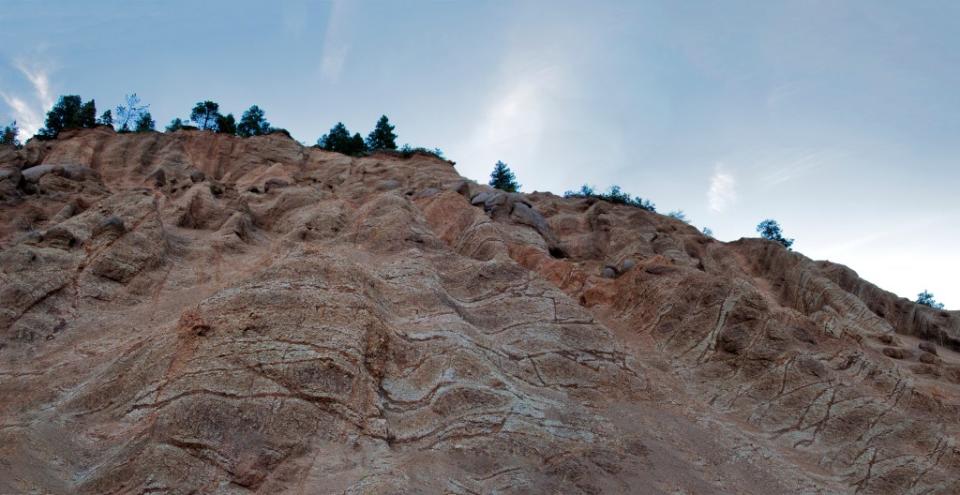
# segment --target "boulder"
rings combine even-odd
[[[484,205],[490,197],[494,196],[495,193],[491,192],[483,191],[473,195],[470,199],[470,203],[475,206]]]
[[[4,166],[0,168],[0,201],[6,202],[9,201],[15,201],[20,198],[21,194],[20,187],[20,183],[22,179],[22,175],[19,169],[13,166]]]
[[[398,180],[392,179],[387,179],[378,182],[376,186],[376,190],[381,191],[386,191],[393,190],[398,188],[402,185]]]
[[[275,190],[285,188],[290,186],[292,184],[288,181],[280,178],[275,177],[267,180],[264,183],[263,192],[270,192],[271,190]]]
[[[51,173],[56,169],[57,165],[45,164],[37,165],[23,170],[22,173],[23,179],[31,183],[35,183],[39,182],[40,178],[47,174]]]
[[[902,360],[908,358],[908,352],[900,348],[886,347],[882,349],[882,353],[887,356],[893,359]]]
[[[533,228],[543,237],[549,247],[556,247],[558,244],[558,240],[544,216],[538,212],[529,205],[521,202],[514,202],[510,215],[511,220],[516,223],[529,226]]]
[[[918,348],[926,353],[937,355],[937,349],[935,344],[925,341],[923,341],[918,344]]]
[[[62,177],[75,181],[93,180],[98,181],[101,179],[99,173],[95,170],[83,165],[71,164],[55,166],[54,173]]]

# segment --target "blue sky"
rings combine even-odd
[[[662,212],[681,208],[696,226],[709,226],[722,241],[755,235],[754,226],[765,217],[776,218],[804,255],[845,263],[869,280],[908,298],[927,288],[952,309],[960,309],[960,15],[960,2],[927,0],[920,2],[832,1],[624,2],[402,1],[167,1],[5,1],[0,13],[0,123],[17,119],[25,131],[38,127],[47,108],[62,93],[96,99],[99,111],[119,105],[125,93],[138,92],[160,125],[187,114],[197,100],[212,99],[237,116],[254,103],[265,109],[269,120],[309,145],[338,121],[365,135],[383,112],[396,124],[400,143],[442,148],[463,175],[485,182],[495,160],[508,162],[525,189],[559,192],[587,183],[602,188],[613,184],[654,201]]]

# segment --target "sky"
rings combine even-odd
[[[951,310],[960,306],[960,2],[929,0],[919,2],[835,1],[481,1],[146,1],[4,0],[0,15],[0,126],[15,119],[27,136],[43,125],[44,114],[60,94],[76,94],[96,100],[98,113],[122,103],[125,94],[137,92],[161,127],[175,117],[186,118],[196,101],[211,99],[238,116],[253,103],[264,109],[271,124],[288,129],[296,139],[311,145],[338,121],[365,135],[383,113],[395,124],[399,143],[442,149],[463,175],[485,183],[496,160],[507,162],[526,191],[568,191],[586,183],[602,190],[613,184],[656,203],[659,211],[682,210],[696,227],[709,227],[721,241],[756,236],[755,227],[763,218],[776,218],[802,254],[849,265],[867,280],[907,298],[927,289]]]

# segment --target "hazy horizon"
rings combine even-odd
[[[778,220],[798,253],[847,265],[878,286],[912,300],[925,289],[951,309],[960,309],[960,268],[953,250],[960,239],[958,184],[960,180],[960,3],[934,1],[917,5],[811,1],[769,2],[346,2],[168,2],[163,8],[147,2],[48,2],[12,0],[0,15],[0,126],[16,119],[24,133],[35,132],[58,95],[75,94],[97,101],[98,113],[122,103],[125,94],[135,92],[148,104],[160,130],[174,117],[186,118],[195,102],[211,98],[237,117],[252,104],[260,105],[273,125],[288,129],[295,139],[310,145],[339,121],[365,136],[382,113],[389,116],[402,143],[444,150],[462,175],[485,183],[497,159],[508,163],[526,192],[549,190],[558,194],[588,183],[602,190],[613,184],[656,203],[659,212],[682,209],[695,227],[709,227],[721,241],[757,236],[754,226],[766,217]]]

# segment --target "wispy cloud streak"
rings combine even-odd
[[[330,12],[324,36],[322,57],[320,67],[320,72],[325,81],[336,82],[339,78],[349,51],[349,45],[345,39],[343,25],[346,21],[348,6],[342,0],[335,0],[331,2]]]
[[[846,156],[843,152],[831,150],[817,150],[811,152],[805,153],[796,159],[766,175],[762,180],[764,186],[769,187],[777,185],[791,180],[801,176],[830,162]]]
[[[714,168],[714,171],[710,179],[710,183],[707,195],[708,203],[711,210],[718,213],[722,213],[731,205],[736,202],[737,197],[736,188],[736,181],[733,175],[725,170],[721,163],[717,163]]]
[[[36,105],[32,105],[21,96],[4,91],[0,91],[0,97],[10,108],[20,130],[19,137],[22,141],[36,134],[43,125],[43,116],[45,109],[52,107],[53,99],[49,81],[48,72],[42,68],[36,67],[29,67],[21,61],[17,61],[14,65],[30,83],[34,91]]]
[[[17,61],[16,66],[24,75],[29,81],[33,87],[37,97],[43,108],[47,108],[52,107],[53,103],[52,95],[50,90],[49,79],[46,71],[40,68],[29,68],[21,61]]]

